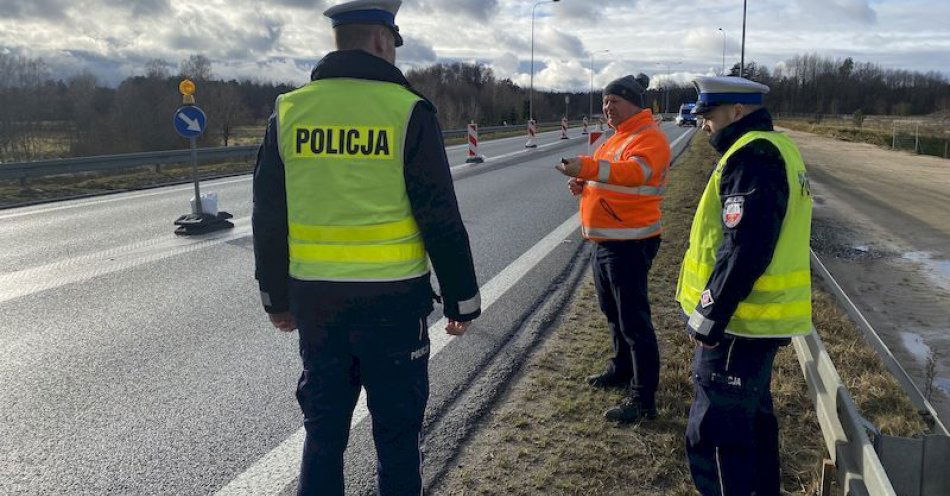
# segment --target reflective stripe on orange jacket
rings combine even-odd
[[[587,181],[581,196],[580,213],[583,236],[594,241],[640,239],[656,236],[662,232],[660,207],[666,183],[671,153],[667,138],[655,122],[651,110],[645,109],[620,124],[616,129],[615,134],[599,147],[593,157],[581,157],[582,167],[578,177]]]

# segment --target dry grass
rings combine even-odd
[[[456,461],[458,467],[434,488],[437,494],[480,495],[508,494],[621,495],[688,495],[694,492],[685,460],[684,433],[692,391],[689,368],[692,348],[685,334],[680,310],[673,301],[680,260],[686,247],[688,231],[697,202],[716,156],[702,138],[695,140],[673,170],[664,206],[665,240],[651,272],[651,304],[661,350],[662,367],[657,420],[630,426],[616,426],[603,420],[602,412],[620,400],[620,393],[593,390],[583,383],[586,375],[600,371],[610,352],[606,322],[598,308],[591,280],[583,282],[558,327],[525,366],[521,379],[511,386],[493,413],[484,419],[478,432],[463,446]],[[921,424],[895,383],[826,293],[816,290],[815,321],[857,402],[869,418],[893,433],[909,434],[920,431]],[[815,494],[821,463],[827,454],[794,350],[790,345],[778,353],[772,385],[781,431],[781,452],[784,494]]]
[[[875,120],[865,121],[862,127],[856,127],[851,123],[839,120],[816,123],[803,119],[785,119],[776,120],[776,126],[807,132],[838,139],[845,141],[867,143],[890,149],[892,145],[892,120]],[[919,145],[921,154],[944,157],[946,151],[945,145],[950,141],[950,126],[935,120],[930,120],[919,126]],[[904,141],[909,138],[912,142],[915,129],[913,124],[899,126],[898,130]],[[907,144],[902,142],[897,148],[906,148]],[[909,148],[914,148],[912,143]]]
[[[44,201],[83,195],[109,193],[191,181],[192,177],[191,165],[165,165],[158,172],[152,167],[143,167],[119,173],[92,173],[63,176],[53,176],[31,179],[25,189],[16,181],[0,181],[0,207],[35,201]],[[199,164],[199,172],[202,177],[214,177],[224,175],[250,173],[253,168],[253,164],[237,162],[214,164]]]
[[[901,389],[897,381],[887,370],[880,358],[840,308],[832,295],[824,290],[816,277],[814,282],[813,303],[814,320],[828,352],[862,415],[879,428],[883,433],[896,436],[912,437],[927,432],[927,426]]]

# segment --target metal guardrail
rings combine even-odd
[[[837,372],[817,332],[792,339],[814,405],[827,450],[837,470],[837,479],[844,495],[858,496],[944,496],[950,493],[950,473],[946,469],[946,460],[950,459],[950,437],[929,401],[923,396],[874,330],[813,251],[811,252],[813,265],[875,348],[910,398],[925,416],[929,416],[934,434],[913,438],[906,438],[884,435],[872,424],[860,415],[849,392]]]
[[[0,165],[0,180],[19,180],[24,186],[29,178],[68,174],[95,172],[170,164],[185,163],[190,160],[190,149],[149,152],[43,160],[28,162],[14,162]],[[255,158],[259,145],[199,148],[197,154],[199,163],[203,163],[230,160],[250,161]],[[526,128],[524,124],[515,125],[478,127],[480,133],[521,130]],[[443,131],[443,137],[447,138],[467,136],[467,129]],[[560,124],[556,123],[539,123],[539,127],[555,126]],[[579,122],[572,122],[576,126]]]
[[[29,178],[66,174],[94,172],[148,166],[156,166],[188,162],[191,157],[191,150],[186,149],[97,156],[10,163],[0,165],[0,180],[20,180],[22,184]],[[226,160],[251,160],[257,155],[258,145],[204,148],[197,149],[199,162],[208,162]]]
[[[817,333],[813,330],[809,335],[792,339],[811,396],[815,404],[817,417],[828,452],[838,471],[837,479],[844,495],[863,496],[897,496],[890,481],[865,431],[866,421],[860,416],[849,393],[840,378]]]
[[[941,420],[933,406],[926,398],[894,356],[876,331],[845,292],[816,254],[812,250],[811,255],[813,266],[855,324],[861,331],[866,341],[872,345],[887,368],[898,382],[904,392],[928,423],[932,425],[934,432],[944,435],[950,435],[946,426]]]

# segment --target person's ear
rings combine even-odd
[[[381,29],[377,29],[373,31],[373,35],[372,40],[374,52],[378,54],[385,54],[385,37]]]
[[[732,119],[733,121],[737,121],[742,118],[743,112],[743,108],[741,104],[735,104],[732,109]]]

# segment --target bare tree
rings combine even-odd
[[[250,115],[250,111],[244,100],[236,82],[232,81],[224,83],[219,82],[209,83],[202,99],[202,106],[206,108],[210,127],[215,128],[220,135],[223,146],[228,146],[236,126],[246,121]]]
[[[180,73],[196,81],[210,81],[213,77],[211,60],[203,54],[193,54],[187,59],[181,62],[180,69]]]
[[[36,158],[39,153],[39,141],[42,124],[41,110],[45,108],[52,99],[48,98],[50,90],[47,84],[50,80],[49,70],[43,60],[11,55],[0,52],[0,160],[4,161]]]
[[[163,59],[158,58],[154,58],[145,63],[145,77],[162,80],[166,79],[170,76],[170,72],[169,68],[172,67],[172,64]]]

